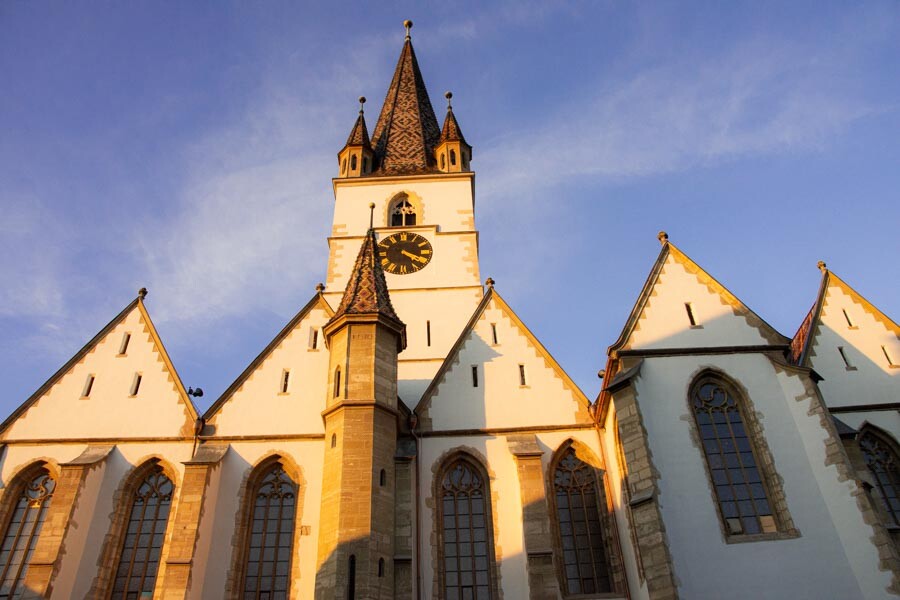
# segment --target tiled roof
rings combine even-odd
[[[362,146],[367,148],[371,148],[370,140],[365,121],[363,111],[360,110],[359,115],[344,147],[353,145],[358,146]]]
[[[463,135],[453,112],[452,108],[448,108],[446,117],[442,129],[439,143],[449,141],[458,141],[468,145]]]
[[[402,324],[391,303],[384,274],[378,259],[377,243],[374,231],[370,229],[367,234],[360,250],[340,304],[329,323],[347,314],[379,314],[390,318]]]
[[[441,134],[410,40],[406,39],[373,134],[376,168],[376,173],[385,175],[430,173],[436,171],[432,150],[437,144]]]
[[[814,316],[817,311],[818,305],[818,301],[810,310],[804,319],[791,341],[789,356],[790,364],[799,365],[802,363],[813,325]]]

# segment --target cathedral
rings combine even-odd
[[[792,338],[777,331],[660,232],[659,253],[618,339],[597,362],[604,382],[598,398],[587,398],[480,270],[472,148],[463,134],[448,93],[442,124],[434,113],[406,23],[406,39],[373,130],[366,125],[365,98],[337,160],[325,282],[203,415],[198,412],[152,322],[145,288],[0,425],[0,598],[179,599],[429,599],[438,600],[882,598],[900,594],[900,326],[821,262],[821,284]]]

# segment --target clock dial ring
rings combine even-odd
[[[416,233],[405,231],[401,231],[384,237],[378,244],[378,258],[384,271],[392,274],[403,275],[417,272],[428,265],[433,255],[433,249],[430,242],[424,237]]]

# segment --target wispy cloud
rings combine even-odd
[[[582,93],[540,120],[541,125],[533,132],[516,131],[487,143],[480,168],[491,173],[483,187],[486,194],[518,195],[557,184],[565,178],[590,177],[600,181],[661,174],[748,156],[819,148],[855,120],[878,109],[861,96],[846,76],[853,67],[833,56],[823,56],[823,50],[768,39],[738,45],[724,55],[658,63],[616,81],[593,81]],[[524,162],[507,160],[509,156],[524,157]],[[539,165],[533,169],[520,169],[521,164]]]

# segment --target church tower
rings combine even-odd
[[[394,518],[394,457],[396,450],[398,409],[397,404],[397,357],[406,345],[405,327],[394,311],[378,256],[374,231],[370,230],[364,240],[339,307],[323,329],[330,356],[326,404],[323,414],[325,425],[325,442],[316,585],[316,598],[393,598]]]
[[[361,110],[344,147],[338,155],[338,175],[333,181],[335,200],[325,297],[332,306],[338,303],[354,269],[353,257],[370,228],[368,205],[375,204],[372,220],[378,255],[398,315],[407,326],[409,344],[399,361],[399,396],[408,407],[415,406],[484,295],[478,263],[478,236],[474,219],[474,174],[470,169],[471,149],[449,104],[444,126],[440,126],[429,98],[410,38],[411,21],[406,21],[406,37],[371,139]]]

